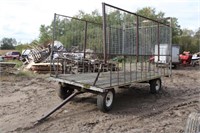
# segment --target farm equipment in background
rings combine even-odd
[[[185,66],[188,65],[190,65],[192,57],[192,53],[191,55],[189,51],[184,51],[183,54],[180,54],[179,57],[181,64]]]
[[[193,54],[191,61],[192,66],[195,67],[196,65],[200,65],[200,52]]]

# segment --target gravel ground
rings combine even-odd
[[[27,133],[45,132],[49,133],[54,132],[67,132],[71,133],[86,132],[122,132],[139,133],[143,132],[162,133],[162,132],[169,133],[175,132],[180,133],[184,132],[188,115],[192,112],[198,112],[200,109],[200,69],[197,67],[186,67],[173,70],[173,77],[171,78],[166,77],[162,78],[162,92],[155,95],[149,93],[149,84],[136,84],[130,88],[121,88],[116,91],[116,99],[112,110],[107,113],[103,113],[97,109],[96,102],[96,94],[85,93],[76,97],[56,112],[45,121],[39,124],[34,124],[38,119],[61,102],[57,94],[58,83],[49,80],[47,75],[25,76],[21,76],[13,74],[1,75],[0,100],[0,132],[29,132]]]

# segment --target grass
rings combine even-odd
[[[16,64],[15,67],[16,68],[20,68],[23,64],[23,62],[19,60],[9,60],[6,62],[11,62]]]
[[[34,78],[35,74],[29,71],[19,71],[16,75],[16,76],[27,77],[32,77],[33,76]]]
[[[32,78],[37,76],[38,75],[30,71],[23,71],[19,70],[17,71],[16,71],[12,73],[6,73],[8,72],[2,73],[0,75],[0,82],[3,81],[7,81],[14,82],[18,80],[22,80],[24,78]]]

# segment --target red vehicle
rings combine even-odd
[[[8,59],[12,59],[13,60],[18,59],[19,60],[21,55],[20,52],[8,52],[1,58]]]
[[[180,60],[183,65],[186,65],[191,63],[192,56],[189,51],[184,51],[182,55],[181,53],[179,56]]]

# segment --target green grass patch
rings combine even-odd
[[[23,62],[19,60],[9,60],[6,62],[11,62],[16,64],[15,67],[16,68],[20,68],[23,64]]]
[[[25,77],[36,77],[38,75],[36,74],[31,71],[22,71],[20,70],[17,74],[16,72],[16,76]]]

